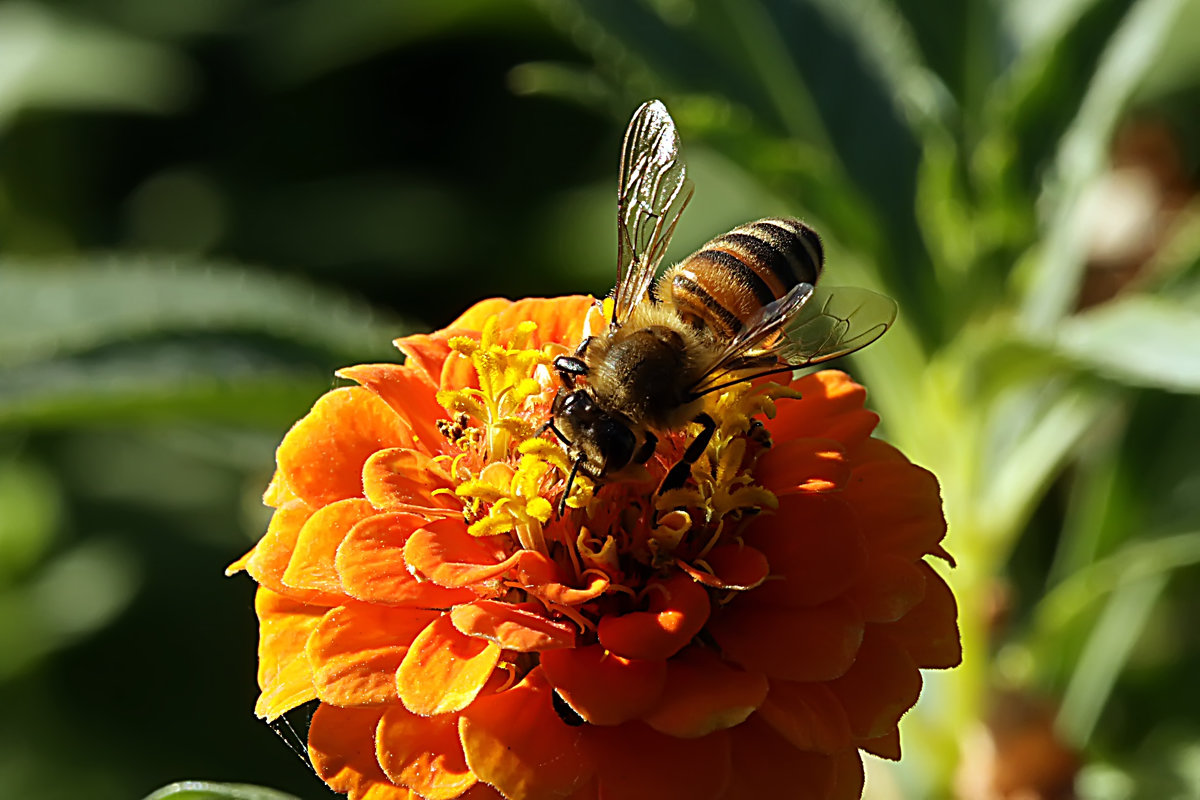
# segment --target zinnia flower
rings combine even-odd
[[[643,472],[598,486],[579,477],[558,515],[570,463],[544,428],[558,384],[549,363],[605,323],[590,297],[480,302],[443,331],[397,340],[407,363],[354,366],[338,373],[358,385],[332,389],[284,437],[265,502],[276,510],[265,535],[229,572],[245,569],[258,583],[260,716],[269,720],[316,699],[307,745],[314,770],[329,786],[354,800],[482,798],[858,798],[864,781],[860,751],[899,759],[898,720],[918,700],[922,668],[947,668],[961,659],[954,597],[924,557],[947,557],[940,545],[945,529],[936,479],[871,434],[879,418],[863,408],[865,390],[839,371],[818,372],[782,385],[761,380],[732,386],[708,404],[718,430],[684,488],[655,493],[696,432],[669,433]]]

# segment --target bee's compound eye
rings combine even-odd
[[[563,402],[562,407],[562,413],[569,415],[584,415],[590,413],[593,409],[594,405],[592,400],[588,394],[584,391],[578,390],[567,396]]]

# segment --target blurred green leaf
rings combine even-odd
[[[189,64],[178,53],[162,46],[84,20],[71,20],[42,4],[9,2],[0,5],[0,127],[15,113],[26,107],[57,107],[103,109],[161,113],[177,110],[188,98],[193,78]]]
[[[1062,324],[1053,344],[1058,352],[1077,362],[1128,385],[1159,388],[1181,392],[1200,393],[1200,303],[1185,305],[1163,298],[1133,295],[1071,317]]]
[[[402,323],[385,318],[365,304],[296,279],[277,277],[238,267],[173,259],[115,258],[49,263],[7,259],[0,260],[0,365],[12,365],[89,350],[106,344],[155,335],[221,331],[259,332],[323,349],[340,358],[360,358],[368,354],[388,355],[391,339],[406,332]]]
[[[234,784],[203,781],[182,781],[168,785],[146,796],[143,800],[299,800],[295,796],[272,789],[246,784]]]
[[[4,511],[0,516],[0,587],[5,586],[16,576],[29,570],[47,550],[60,522],[63,501],[58,484],[45,470],[36,464],[15,459],[11,461],[0,461],[0,506]]]

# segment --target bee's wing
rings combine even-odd
[[[692,194],[691,186],[686,177],[686,167],[679,154],[679,138],[673,121],[662,102],[654,100],[643,104],[634,114],[623,143],[618,190],[617,234],[618,238],[618,275],[614,295],[613,322],[619,325],[627,320],[630,313],[645,295],[668,245],[678,219]]]
[[[730,342],[693,388],[694,395],[699,396],[757,376],[786,371],[824,362],[855,352],[877,340],[893,323],[897,314],[897,304],[890,298],[866,289],[855,287],[817,288],[802,282],[782,298],[762,307]]]

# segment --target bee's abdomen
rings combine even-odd
[[[684,318],[708,327],[718,335],[725,337],[735,335],[759,308],[781,297],[800,282],[816,284],[823,266],[823,250],[818,233],[798,220],[787,218],[771,218],[750,223],[714,239],[662,276],[666,298]]]

